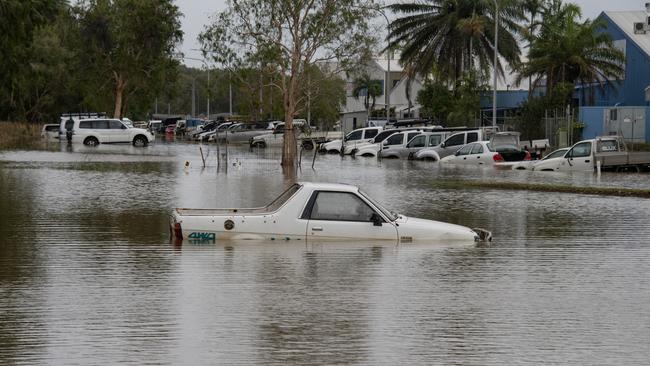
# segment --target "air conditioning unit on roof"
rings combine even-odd
[[[646,34],[647,32],[647,25],[644,23],[640,22],[636,22],[635,24],[634,22],[634,34]]]

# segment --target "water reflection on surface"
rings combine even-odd
[[[0,364],[109,364],[119,362],[137,364],[452,364],[475,365],[532,364],[645,364],[650,357],[649,272],[650,204],[643,199],[496,190],[431,189],[435,180],[480,179],[511,181],[542,180],[559,184],[649,187],[647,175],[571,175],[444,168],[428,163],[319,156],[312,171],[306,155],[298,180],[354,183],[393,209],[404,214],[491,229],[496,241],[489,246],[458,246],[439,244],[261,242],[219,242],[212,244],[169,245],[167,215],[172,207],[260,206],[274,198],[287,183],[278,166],[279,151],[254,151],[232,148],[229,162],[217,168],[215,147],[205,147],[207,167],[203,168],[197,145],[157,143],[146,149],[103,145],[98,149],[54,147],[46,151],[0,151],[0,349]]]

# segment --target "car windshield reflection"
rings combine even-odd
[[[390,221],[394,221],[398,218],[398,214],[385,208],[380,204],[374,200],[368,195],[364,192],[360,190],[359,189],[359,194],[361,194],[364,198],[370,202],[384,214]]]

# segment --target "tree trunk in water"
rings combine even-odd
[[[285,128],[283,136],[283,149],[281,166],[286,170],[291,170],[295,169],[296,164],[297,151],[296,136],[293,124],[293,116],[295,108],[294,103],[291,99],[291,96],[285,96]]]
[[[115,107],[113,117],[116,118],[121,119],[122,115],[123,99],[124,90],[126,85],[126,83],[121,76],[116,76],[115,99]]]

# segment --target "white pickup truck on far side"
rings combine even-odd
[[[581,141],[575,144],[567,151],[562,159],[550,159],[547,161],[541,161],[534,166],[534,171],[592,171],[596,170],[599,164],[601,170],[619,171],[650,171],[650,152],[629,152],[622,138],[617,136],[608,136],[594,139],[586,140]]]

